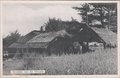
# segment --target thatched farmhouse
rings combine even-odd
[[[37,52],[41,54],[45,54],[49,55],[53,54],[51,53],[59,55],[63,53],[63,51],[66,55],[66,53],[70,53],[74,52],[74,48],[73,43],[75,42],[79,42],[80,46],[82,46],[82,51],[85,51],[89,49],[89,46],[88,46],[90,42],[94,42],[103,43],[105,48],[105,46],[117,46],[117,35],[111,31],[103,28],[90,27],[83,25],[85,26],[81,26],[81,24],[79,24],[80,26],[79,28],[75,28],[70,30],[71,31],[63,30],[62,30],[54,32],[47,32],[33,31],[22,37],[15,43],[14,43],[11,45],[9,47],[10,50],[8,51],[15,52],[19,52],[23,53],[28,52]],[[86,42],[87,44],[84,43]]]
[[[69,35],[65,30],[60,30],[62,31],[54,32],[44,32],[44,33],[40,31],[33,31],[24,36],[19,39],[18,40],[18,41],[9,46],[9,51],[12,53],[17,52],[17,53],[32,52],[36,52],[43,53],[44,50],[49,46],[50,42],[51,42],[56,39],[56,38],[62,36],[60,37],[64,37],[66,35],[64,34]]]
[[[70,42],[71,43],[69,39],[68,40],[66,40],[68,36],[70,36],[70,34],[68,34],[65,30],[61,30],[61,31],[56,32],[42,33],[34,37],[25,44],[29,46],[29,48],[33,48],[36,49],[34,48],[40,49],[41,48],[42,49],[41,53],[45,54],[44,53],[46,53],[44,51],[46,51],[47,56],[48,55],[52,54],[50,53],[56,54],[60,54],[55,52],[65,51],[65,47],[66,47],[70,46]],[[40,50],[38,51],[40,52]],[[69,43],[68,41],[69,40]]]

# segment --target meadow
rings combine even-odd
[[[64,55],[58,56],[54,55],[45,57],[43,57],[40,55],[33,53],[29,55],[29,57],[23,59],[23,58],[20,59],[16,58],[9,60],[4,61],[3,70],[4,68],[4,74],[10,74],[10,70],[44,70],[46,71],[44,75],[100,75],[117,74],[117,48],[105,49],[99,48],[92,52],[91,52],[83,54],[76,54]]]

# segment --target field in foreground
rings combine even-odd
[[[42,57],[39,55],[30,54],[30,57],[26,59],[15,59],[4,61],[3,70],[4,68],[4,74],[10,74],[10,70],[44,70],[46,71],[45,75],[96,75],[117,74],[117,48],[114,48],[110,49],[96,49],[95,52],[88,53],[80,55],[79,54],[73,55],[74,54],[69,55],[53,56],[55,55],[47,57]],[[35,56],[34,58],[30,58],[34,56]]]

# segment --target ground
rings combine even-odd
[[[93,52],[91,52],[83,54],[75,54],[56,56],[54,55],[46,57],[43,57],[39,55],[30,54],[30,56],[29,58],[21,59],[13,59],[4,61],[3,70],[4,68],[4,74],[10,74],[10,70],[44,70],[46,71],[45,75],[98,75],[113,74],[117,74],[117,48],[102,49],[98,48],[100,49],[97,49]],[[31,57],[36,56],[33,58]]]

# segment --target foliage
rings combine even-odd
[[[90,10],[89,4],[85,3],[86,4],[81,4],[81,7],[74,7],[72,8],[79,11],[79,13],[77,14],[81,15],[83,20],[81,21],[83,22],[87,24],[88,24],[88,13]]]
[[[72,8],[79,11],[79,13],[78,14],[82,16],[83,21],[81,21],[87,23],[87,25],[92,26],[94,26],[93,22],[93,20],[95,24],[96,20],[100,22],[98,25],[96,23],[95,26],[100,27],[106,28],[107,27],[109,29],[116,31],[117,29],[116,30],[117,23],[116,19],[117,20],[116,16],[117,18],[117,7],[116,3],[84,3],[86,4],[81,4],[81,6],[79,7],[74,7]],[[115,19],[115,21],[113,20],[111,19]]]
[[[53,31],[51,32],[58,31],[64,29],[69,29],[75,27],[77,27],[79,22],[77,21],[75,20],[77,19],[71,18],[71,21],[63,21],[59,19],[51,18],[49,18],[49,21],[45,24],[46,28],[46,32],[49,32]]]
[[[64,22],[59,19],[54,19],[56,18],[50,19],[49,17],[49,20],[46,24],[46,31],[57,31],[61,29],[62,29],[62,28],[63,24],[62,26],[63,23]]]
[[[21,37],[20,33],[16,30],[15,31],[10,33],[9,35],[4,38],[3,39],[3,47],[6,48],[10,45],[15,42]]]

